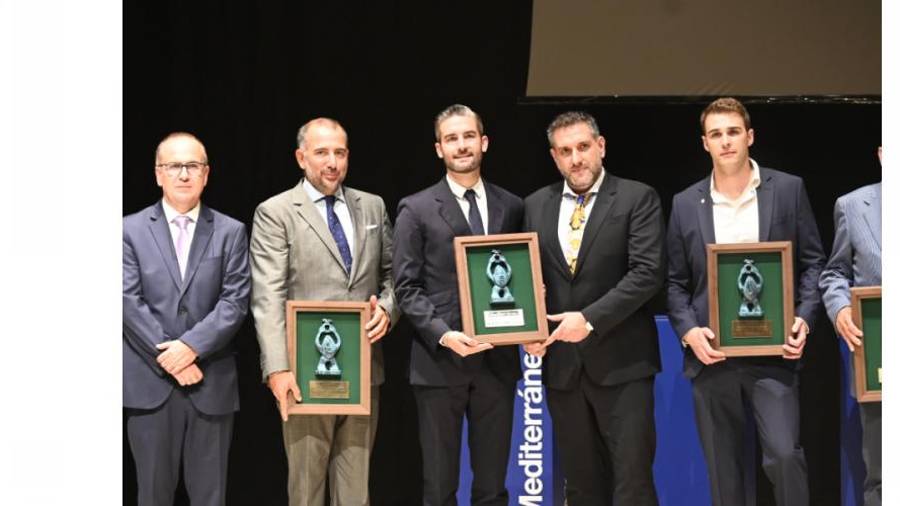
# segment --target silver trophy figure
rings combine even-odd
[[[763,276],[754,264],[753,259],[744,259],[744,264],[739,271],[737,283],[738,290],[742,298],[741,304],[739,308],[739,317],[744,318],[749,318],[762,317],[764,313],[762,308],[759,303],[759,296],[762,290],[763,284]]]
[[[331,319],[323,318],[322,323],[315,338],[315,345],[320,354],[320,357],[316,371],[316,376],[341,376],[341,371],[336,360],[336,356],[341,346],[341,339]]]
[[[500,250],[493,249],[487,265],[486,274],[492,283],[491,300],[491,305],[514,303],[515,301],[508,286],[511,277],[512,271],[511,267]]]

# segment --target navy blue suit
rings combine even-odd
[[[393,273],[395,293],[402,311],[418,333],[411,346],[410,379],[417,401],[420,437],[423,453],[424,505],[456,505],[462,420],[464,413],[469,423],[469,446],[473,470],[472,505],[507,505],[509,498],[505,486],[506,469],[511,435],[515,383],[521,376],[517,346],[501,346],[463,358],[438,343],[447,330],[461,330],[461,315],[453,243],[453,237],[471,235],[468,223],[446,180],[442,178],[437,184],[401,200],[394,229]],[[520,232],[523,210],[522,199],[496,186],[484,181],[488,214],[488,234]]]
[[[250,288],[247,237],[242,223],[201,205],[183,281],[180,273],[171,235],[161,202],[123,219],[123,344],[124,404],[128,418],[128,434],[137,467],[140,504],[172,504],[183,447],[185,482],[193,504],[224,504],[225,480],[233,414],[239,408],[236,365],[231,341],[247,314]],[[157,364],[157,344],[178,338],[199,354],[196,362],[203,374],[202,382],[181,388],[173,377]]]
[[[776,499],[779,505],[802,505],[808,502],[805,458],[799,443],[799,412],[795,363],[778,357],[755,358],[733,358],[705,367],[687,346],[684,358],[684,374],[693,379],[694,409],[710,475],[713,505],[738,506],[744,502],[741,447],[744,420],[743,401],[752,405],[763,451],[763,468],[775,487]],[[708,284],[705,245],[716,243],[709,176],[674,196],[667,239],[669,261],[668,288],[668,314],[677,336],[682,337],[693,327],[709,326]],[[811,330],[821,309],[817,280],[825,261],[818,231],[802,179],[780,171],[760,167],[760,184],[757,190],[759,241],[791,241],[793,245],[794,300],[795,314],[804,319]]]

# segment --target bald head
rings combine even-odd
[[[156,149],[155,156],[156,165],[161,163],[161,156],[164,151],[169,152],[174,149],[180,150],[189,149],[199,153],[197,162],[208,163],[208,158],[206,152],[205,147],[199,139],[191,133],[185,132],[174,132],[167,135],[158,145]]]
[[[304,149],[310,128],[315,126],[319,126],[342,132],[345,138],[348,142],[348,136],[345,130],[337,120],[325,117],[319,117],[309,121],[300,127],[297,134],[297,143],[298,149]]]

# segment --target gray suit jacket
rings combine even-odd
[[[388,312],[393,327],[398,318],[391,274],[392,228],[381,197],[343,186],[343,191],[350,212],[355,238],[351,273],[347,273],[336,244],[327,225],[303,188],[301,180],[294,188],[272,197],[259,205],[254,216],[250,247],[253,286],[251,306],[261,353],[261,367],[264,380],[272,372],[289,370],[286,340],[285,302],[291,300],[367,301],[371,295],[377,295],[379,304]],[[372,348],[372,384],[378,385],[384,382],[383,359],[380,341]]]
[[[152,409],[162,404],[174,388],[184,388],[197,410],[212,415],[231,413],[239,408],[236,368],[231,341],[247,314],[250,285],[246,232],[243,224],[205,206],[201,207],[190,250],[184,281],[181,277],[169,228],[160,202],[123,219],[123,344],[124,406],[129,408]],[[177,382],[156,363],[158,343],[179,338],[198,353],[197,363],[204,375],[202,382],[189,387],[178,387]]]
[[[841,197],[836,201],[834,211],[835,233],[834,243],[831,255],[819,279],[819,286],[827,313],[833,323],[839,310],[850,304],[850,286],[881,286],[882,261],[881,240],[882,217],[881,208],[882,184],[878,183],[860,188]]]

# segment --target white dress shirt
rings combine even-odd
[[[187,232],[186,241],[184,247],[185,254],[183,258],[179,260],[179,269],[183,280],[189,257],[190,250],[194,233],[196,229],[196,224],[199,217],[200,207],[199,201],[196,206],[183,215],[190,217],[186,228]],[[173,243],[173,247],[177,253],[177,238],[181,232],[179,227],[175,222],[175,218],[182,215],[168,204],[164,197],[161,204],[169,227],[170,235]]]
[[[561,199],[558,226],[558,239],[566,259],[567,258],[577,258],[577,251],[571,251],[571,245],[569,239],[570,223],[572,215],[577,205],[576,201],[577,197],[576,193],[569,187],[568,183],[564,181],[563,194]],[[605,169],[601,169],[601,173],[594,185],[585,193],[586,197],[590,197],[585,206],[585,221],[582,228],[586,227],[592,209],[596,200],[596,196],[605,177]]]
[[[711,175],[710,192],[713,208],[713,218],[716,243],[720,244],[733,243],[750,243],[759,242],[759,221],[757,189],[761,182],[759,168],[756,162],[750,159],[751,167],[751,177],[748,185],[736,199],[730,199],[716,190],[715,182],[715,172]]]
[[[341,186],[335,194],[334,211],[342,228],[347,240],[352,260],[354,250],[355,240],[351,216],[348,207],[344,198],[343,188]],[[303,187],[309,197],[314,203],[327,227],[328,223],[327,210],[327,205],[325,201],[325,195],[320,192],[310,183],[308,179],[304,178],[303,183]]]
[[[481,216],[482,224],[486,235],[488,232],[488,212],[486,200],[486,194],[484,185],[480,176],[476,184],[471,188],[467,188],[453,181],[448,175],[446,178],[451,191],[455,197],[467,222],[469,217],[469,209],[470,205],[464,196],[466,190],[471,189],[475,192],[476,203]]]

